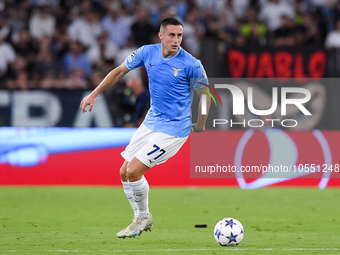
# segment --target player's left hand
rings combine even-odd
[[[203,127],[199,127],[198,128],[197,123],[193,123],[191,126],[192,131],[196,133],[202,132],[205,131],[205,127],[201,128]]]

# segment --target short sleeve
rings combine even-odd
[[[125,60],[125,66],[130,70],[132,70],[137,68],[141,66],[144,66],[144,46],[141,47],[130,54]]]
[[[191,85],[192,85],[194,89],[199,89],[205,87],[205,84],[208,84],[208,78],[205,71],[201,61],[197,60],[195,64],[192,67],[190,79],[191,81]]]

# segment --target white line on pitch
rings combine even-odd
[[[230,248],[210,249],[165,249],[143,250],[48,250],[48,252],[63,253],[89,253],[96,252],[115,253],[138,252],[172,252],[195,251],[227,251],[225,250],[232,251],[286,251],[340,251],[340,248],[291,248],[287,249],[283,248],[282,249],[278,248],[257,248],[259,249],[253,248],[238,248],[228,247]],[[20,252],[28,251],[26,250],[0,250],[1,254],[3,252],[13,253]]]
[[[135,252],[172,252],[193,251],[217,251],[221,250],[226,251],[226,250],[231,251],[271,251],[277,250],[277,251],[281,250],[288,251],[301,251],[299,250],[306,251],[340,251],[340,248],[291,248],[287,249],[269,248],[260,248],[256,249],[248,248],[238,248],[228,247],[230,248],[225,247],[227,248],[211,249],[166,249],[144,250],[97,250],[100,252],[116,253]],[[49,252],[93,252],[96,250],[49,250]]]

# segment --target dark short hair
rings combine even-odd
[[[161,28],[165,28],[169,25],[173,25],[177,26],[179,25],[183,27],[183,25],[178,19],[171,17],[170,18],[166,18],[162,20],[161,25],[160,29]]]

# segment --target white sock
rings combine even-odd
[[[134,198],[132,190],[130,186],[129,182],[124,182],[122,181],[123,186],[124,190],[124,191],[129,202],[134,212],[134,216],[135,218],[138,214],[138,208]]]
[[[134,182],[129,182],[134,198],[138,208],[138,217],[145,218],[149,217],[148,199],[149,187],[148,183],[144,176],[138,181]]]

